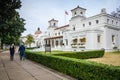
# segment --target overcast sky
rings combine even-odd
[[[53,18],[59,21],[58,24],[59,27],[65,25],[65,11],[67,11],[69,15],[66,15],[66,24],[69,24],[69,21],[71,17],[71,9],[72,9],[78,6],[79,4],[79,6],[84,8],[87,9],[86,12],[86,17],[95,16],[93,15],[99,14],[102,8],[106,8],[107,12],[107,13],[111,13],[111,12],[116,10],[120,5],[120,0],[21,0],[22,4],[22,6],[20,10],[19,9],[20,16],[26,20],[25,22],[26,24],[25,26],[26,30],[22,35],[24,36],[28,34],[35,34],[33,33],[37,30],[38,26],[42,32],[46,31],[48,26],[48,21],[52,19]]]

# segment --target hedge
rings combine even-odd
[[[59,52],[56,54],[53,55],[60,56],[71,57],[72,58],[83,59],[96,58],[102,57],[104,54],[104,50],[96,50],[94,51],[90,51],[76,52],[62,52],[62,54],[60,53],[59,55]]]
[[[94,63],[96,62],[91,62],[79,59],[70,58],[61,56],[57,56],[49,55],[41,54],[30,52],[26,52],[26,57],[31,60],[35,61],[49,67],[64,73],[76,78],[76,79],[81,80],[120,80],[120,67],[114,66],[109,66],[104,64]]]

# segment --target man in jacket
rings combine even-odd
[[[20,60],[24,60],[25,56],[25,47],[22,43],[19,48]]]

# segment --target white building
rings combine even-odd
[[[58,20],[53,19],[49,21],[48,20],[49,24],[47,31],[46,32],[41,34],[42,35],[38,37],[40,38],[38,39],[42,46],[43,48],[44,46],[42,45],[49,44],[50,44],[53,51],[54,50],[78,50],[76,51],[85,50],[95,50],[104,48],[106,50],[120,49],[120,6],[117,10],[117,12],[112,12],[114,13],[110,14],[107,13],[105,8],[103,9],[101,9],[100,13],[96,15],[90,17],[86,17],[85,15],[86,9],[85,9],[81,7],[77,6],[77,7],[71,10],[72,16],[70,20],[68,25],[63,25],[65,26],[58,27]]]

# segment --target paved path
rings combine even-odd
[[[28,60],[20,61],[19,58],[18,54],[15,54],[15,58],[14,61],[10,61],[9,58],[9,52],[7,51],[3,52],[1,52],[0,55],[0,80],[75,80],[75,79],[63,74],[51,69],[39,64]]]

